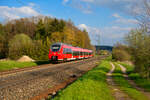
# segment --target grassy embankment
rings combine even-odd
[[[125,67],[127,68],[127,72],[129,76],[139,87],[143,88],[147,91],[150,92],[150,79],[143,78],[139,75],[141,74],[135,73],[133,72],[134,68],[133,66],[127,64],[121,63],[119,64],[121,64]],[[132,72],[132,73],[131,74],[131,72]]]
[[[10,61],[0,61],[0,71],[9,70],[19,68],[30,67],[39,65],[43,64],[47,64],[50,62],[46,61],[42,61],[32,62],[24,62]]]
[[[80,78],[75,82],[69,86],[65,89],[59,92],[57,96],[54,98],[52,99],[55,100],[114,100],[114,98],[111,93],[111,90],[109,88],[107,83],[106,82],[106,73],[110,70],[111,66],[110,67],[109,61],[105,60],[103,61],[102,61],[100,65],[92,70],[88,72]]]
[[[139,91],[134,88],[133,89],[133,85],[132,87],[127,80],[123,77],[120,67],[115,63],[114,63],[116,67],[115,72],[113,74],[113,78],[116,84],[118,84],[119,88],[126,93],[132,98],[135,100],[148,100],[148,98],[143,94]],[[133,70],[132,71],[133,67],[132,68],[131,66],[127,68],[128,73],[129,72],[132,72]]]

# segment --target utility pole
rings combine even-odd
[[[100,47],[101,41],[100,37],[100,33],[95,35],[96,37],[95,36],[96,42],[96,53],[98,54]]]
[[[98,35],[98,43],[99,47],[101,43],[101,38],[99,33]]]
[[[97,46],[100,46],[101,43],[100,34],[96,34],[96,38]]]

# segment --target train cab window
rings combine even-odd
[[[63,54],[66,54],[66,48],[63,48]]]
[[[60,45],[52,45],[51,48],[53,52],[58,52],[60,49]]]

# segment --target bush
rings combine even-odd
[[[114,49],[112,53],[113,60],[114,59],[118,61],[130,61],[131,57],[127,51],[123,50],[119,49],[121,50],[117,49]]]
[[[12,59],[17,59],[23,55],[28,55],[29,57],[32,53],[33,46],[32,39],[28,36],[24,34],[17,34],[19,35],[15,35],[9,42],[9,57]]]
[[[100,54],[103,55],[109,55],[111,53],[109,51],[105,50],[100,50]]]

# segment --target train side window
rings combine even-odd
[[[63,48],[63,54],[66,54],[66,48]]]
[[[74,51],[74,56],[76,56],[76,51]]]
[[[87,51],[86,54],[87,55],[88,55]]]
[[[68,49],[67,47],[67,54],[72,54],[72,53],[71,49]]]
[[[84,55],[83,51],[82,54],[83,55]]]
[[[76,51],[73,51],[73,56],[76,56]]]
[[[73,51],[73,56],[78,56],[78,51]]]
[[[70,49],[68,49],[68,54],[72,54],[72,50]]]
[[[77,51],[77,56],[79,56],[79,51]]]
[[[66,47],[66,54],[68,54],[68,49]]]
[[[67,47],[66,51],[68,55],[69,53],[69,49]]]

